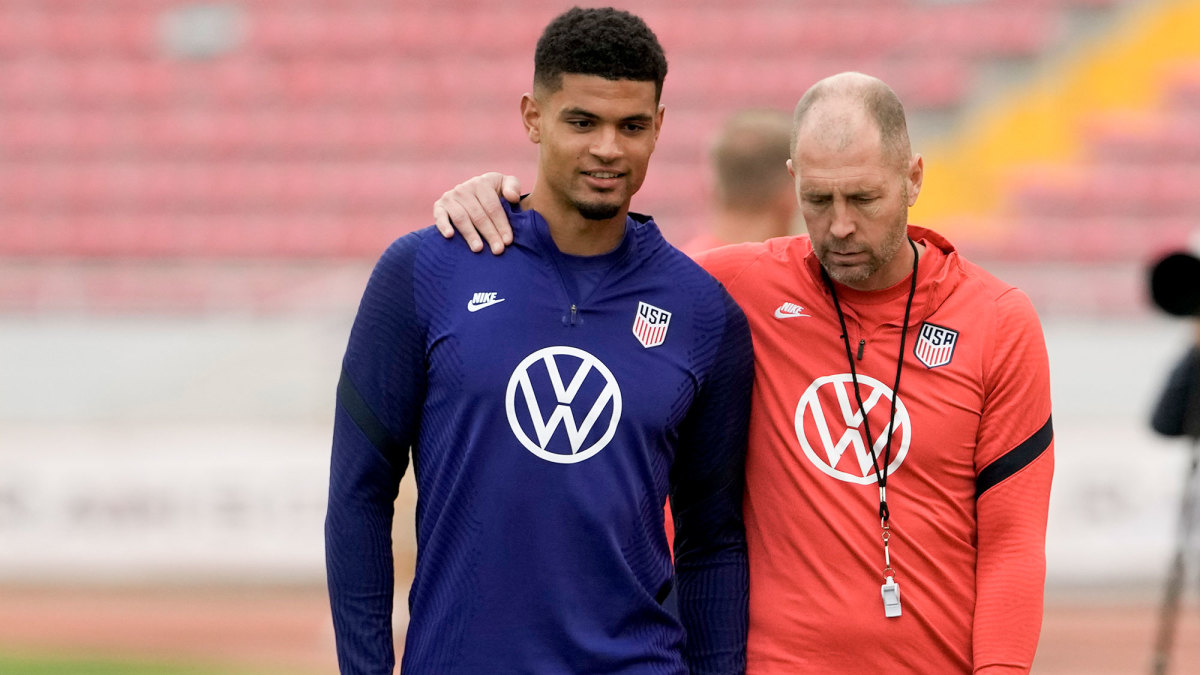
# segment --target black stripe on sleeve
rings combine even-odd
[[[1053,439],[1052,418],[1048,418],[1044,425],[1031,436],[1015,448],[990,464],[981,471],[977,477],[976,484],[976,499],[993,487],[1027,466],[1039,457],[1050,445]]]
[[[389,449],[394,448],[397,442],[376,415],[355,387],[348,375],[343,368],[337,387],[337,401],[346,411],[375,448],[387,455]]]

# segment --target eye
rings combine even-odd
[[[803,199],[806,203],[816,206],[828,204],[831,198],[829,195],[804,195]]]
[[[578,129],[588,129],[594,126],[594,121],[587,119],[575,119],[573,120],[568,120],[567,123],[572,126]]]
[[[640,123],[626,123],[623,128],[627,133],[634,134],[639,133],[646,130],[647,125]]]

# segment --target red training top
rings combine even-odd
[[[1026,295],[962,258],[948,241],[930,230],[909,226],[909,236],[923,246],[905,345],[887,483],[891,533],[890,558],[900,593],[902,616],[885,619],[882,591],[884,561],[877,478],[867,446],[838,316],[807,234],[731,246],[698,255],[697,260],[726,286],[750,320],[756,363],[744,504],[750,565],[750,625],[748,664],[750,673],[992,673],[1029,671],[1042,620],[1045,528],[1053,463],[1053,440],[1047,354],[1038,319]],[[863,293],[837,283],[866,419],[882,465],[910,276],[889,289]]]

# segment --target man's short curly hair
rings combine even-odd
[[[553,93],[560,88],[563,74],[597,75],[612,80],[653,81],[656,87],[656,100],[660,97],[667,69],[666,57],[658,39],[642,19],[630,13],[612,8],[585,8],[575,7],[557,17],[548,24],[538,42],[535,50],[534,86]]]

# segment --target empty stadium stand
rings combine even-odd
[[[517,115],[518,96],[529,87],[532,47],[544,22],[573,3],[551,0],[506,3],[358,0],[258,0],[199,2],[164,0],[10,0],[0,5],[0,311],[289,311],[320,310],[323,302],[346,303],[318,290],[325,271],[336,281],[367,268],[392,238],[430,222],[430,204],[445,188],[484,169],[501,169],[533,182],[535,149],[524,139]],[[850,68],[876,74],[895,86],[915,120],[958,120],[976,101],[998,64],[1027,64],[1068,47],[1079,17],[1111,16],[1132,0],[797,1],[679,2],[655,0],[636,6],[661,37],[672,65],[663,100],[669,109],[655,164],[635,207],[657,215],[668,237],[679,242],[704,225],[704,148],[709,134],[733,109],[753,104],[790,108],[801,91],[821,77]],[[1058,232],[1069,241],[1080,219],[1098,234],[1068,259],[1108,261],[1120,247],[1114,210],[1127,220],[1153,211],[1180,229],[1196,214],[1195,182],[1200,86],[1184,78],[1171,114],[1129,134],[1126,124],[1095,123],[1095,168],[1056,168],[1049,179],[1014,183],[1019,226]],[[977,245],[998,256],[1036,256],[1045,252],[1016,235],[1002,240],[979,236]]]
[[[1022,166],[1005,180],[1006,205],[980,229],[986,233],[984,242],[971,242],[985,258],[1008,261],[1013,275],[1043,309],[1079,314],[1121,314],[1148,309],[1144,272],[1166,252],[1188,248],[1200,232],[1200,163],[1200,60],[1171,64],[1163,78],[1162,90],[1154,106],[1088,115],[1081,126],[1080,155],[1070,163]],[[1047,275],[1045,269],[1058,269],[1057,275]]]

